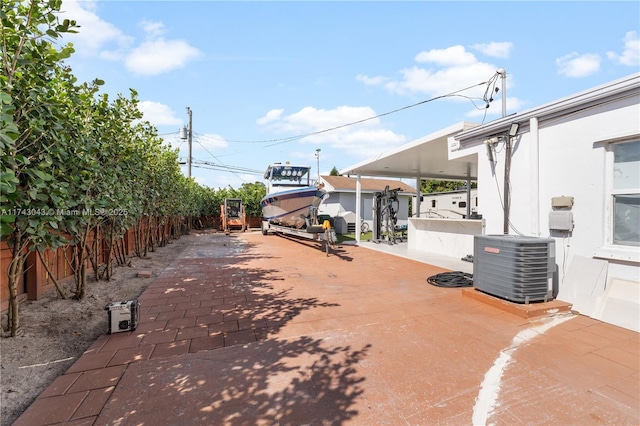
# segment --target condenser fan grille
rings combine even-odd
[[[555,259],[554,240],[549,238],[542,238],[502,235],[475,236],[474,241],[474,287],[485,293],[519,303],[546,301],[552,299],[552,285],[555,269]]]

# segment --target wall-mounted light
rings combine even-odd
[[[515,137],[519,131],[520,123],[512,123],[509,129],[508,135],[511,137]]]

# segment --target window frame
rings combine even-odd
[[[604,200],[605,212],[604,219],[605,223],[604,230],[603,246],[596,250],[594,257],[627,261],[636,263],[640,263],[640,246],[614,243],[615,200],[615,196],[626,195],[633,195],[640,196],[640,186],[634,188],[614,189],[615,155],[614,151],[616,146],[626,143],[640,143],[640,135],[634,135],[634,136],[618,140],[605,142],[605,153]]]

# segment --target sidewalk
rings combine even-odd
[[[599,424],[640,425],[640,339],[637,333],[569,313],[526,319],[463,295],[461,289],[433,287],[425,279],[445,270],[413,260],[355,246],[337,247],[328,258],[320,244],[252,233],[235,234],[203,234],[140,295],[142,317],[136,332],[102,335],[69,370],[47,388],[14,425],[286,425],[422,425],[513,424],[584,425]]]

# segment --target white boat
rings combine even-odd
[[[316,224],[317,216],[317,209],[321,203],[328,195],[322,188],[312,185],[310,177],[311,167],[292,165],[288,163],[274,163],[267,168],[264,177],[267,182],[267,195],[261,201],[263,220],[273,224],[301,229]]]

